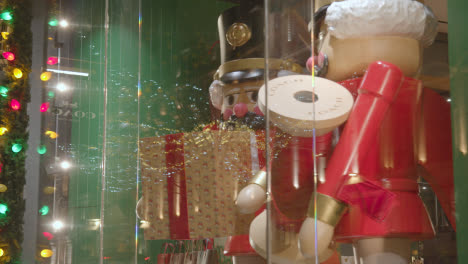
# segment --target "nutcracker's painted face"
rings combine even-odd
[[[217,108],[221,110],[221,118],[224,125],[228,128],[242,126],[246,126],[252,129],[264,129],[265,125],[264,117],[257,104],[258,94],[259,89],[263,84],[263,80],[253,80],[251,81],[225,83],[218,81],[214,81],[210,87],[210,94],[213,105]]]
[[[325,58],[324,63],[320,63],[320,57],[316,62],[315,70],[316,75],[336,81],[362,76],[373,61],[380,61],[389,62],[399,67],[406,76],[415,77],[419,72],[422,60],[422,48],[431,45],[437,33],[437,20],[430,8],[417,1],[409,0],[348,0],[344,1],[336,1],[329,5],[321,7],[314,15],[314,31],[317,50],[314,52]]]
[[[239,118],[244,117],[248,112],[252,112],[261,115],[257,105],[258,93],[260,87],[263,83],[263,81],[250,81],[248,82],[225,84],[223,88],[223,101],[221,111],[223,115],[223,119],[227,120],[233,115]]]

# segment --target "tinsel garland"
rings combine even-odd
[[[7,191],[0,193],[0,202],[8,206],[7,215],[0,219],[0,246],[4,251],[4,255],[0,259],[0,263],[21,263],[21,245],[23,238],[23,220],[25,208],[25,201],[23,197],[23,190],[25,183],[25,163],[27,146],[29,118],[27,114],[27,105],[30,99],[29,75],[31,71],[32,44],[31,19],[31,0],[4,0],[1,4],[2,11],[10,11],[13,18],[9,21],[4,21],[12,28],[3,50],[14,53],[16,57],[14,61],[8,63],[2,70],[4,74],[4,78],[0,84],[9,88],[8,96],[0,99],[0,126],[6,127],[8,131],[0,137],[0,161],[3,165],[0,175],[0,183],[7,186]],[[22,104],[19,110],[12,110],[9,103],[14,98]],[[21,144],[23,148],[19,153],[12,152],[12,146],[15,142]],[[18,68],[23,72],[23,76],[18,79],[13,75],[13,68]]]

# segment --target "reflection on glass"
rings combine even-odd
[[[353,263],[408,263],[432,259],[427,252],[435,248],[434,241],[454,234],[455,218],[448,91],[434,91],[426,81],[437,75],[427,65],[424,47],[446,43],[438,32],[434,12],[418,1],[402,0],[290,1],[264,0],[138,1],[67,1],[51,2],[44,39],[46,53],[37,75],[43,95],[35,101],[41,117],[38,144],[31,146],[40,163],[38,189],[41,193],[34,213],[38,215],[36,258],[45,263],[158,263],[161,258],[197,258],[213,256],[221,263]],[[0,86],[0,93],[12,110],[21,110],[26,106],[13,104],[14,87]],[[26,150],[24,142],[11,143],[7,149],[20,155]],[[19,79],[31,73],[20,67],[12,70],[13,76]],[[0,136],[14,131],[12,124],[1,124]],[[18,60],[20,54],[5,50],[4,58]],[[9,187],[0,185],[0,193],[6,193]],[[455,148],[464,149],[463,137]],[[0,206],[0,219],[8,210]]]

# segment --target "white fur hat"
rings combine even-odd
[[[325,20],[329,32],[338,39],[355,38],[370,36],[397,36],[413,38],[422,42],[424,46],[429,46],[433,41],[437,32],[437,20],[430,8],[417,1],[411,0],[345,0],[347,1],[335,2],[328,7]]]

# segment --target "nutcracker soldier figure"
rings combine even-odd
[[[335,3],[317,10],[316,18],[316,33],[323,29],[316,37],[321,41],[317,66],[326,78],[338,81],[357,98],[353,109],[326,168],[325,179],[319,184],[317,193],[312,197],[307,218],[302,225],[298,238],[298,245],[301,255],[313,263],[317,252],[320,262],[330,254],[330,244],[332,240],[354,244],[357,262],[362,263],[409,263],[410,241],[431,238],[434,232],[426,211],[418,195],[417,176],[423,176],[433,187],[446,213],[454,228],[453,186],[450,161],[451,157],[450,129],[440,129],[440,127],[450,128],[449,104],[432,90],[422,88],[421,82],[411,78],[417,75],[421,62],[421,48],[431,44],[436,33],[437,21],[430,10],[419,2],[408,0],[370,0],[364,1],[349,0]],[[259,231],[266,220],[259,216],[251,224],[250,240],[256,251],[264,253],[266,243],[260,243],[265,234]],[[297,263],[299,258],[293,254],[288,256],[276,251],[276,263]],[[251,209],[258,208],[263,201],[252,199],[247,203]],[[260,190],[252,184],[240,192],[238,200],[248,191]],[[345,79],[359,77],[366,72],[365,78]],[[314,240],[316,230],[318,240]],[[250,197],[262,197],[258,194]]]
[[[258,90],[263,83],[264,75],[264,21],[262,4],[254,5],[241,2],[240,6],[228,10],[220,17],[219,23],[222,64],[215,75],[215,80],[210,88],[213,105],[221,110],[223,122],[229,124],[246,116],[244,120],[251,119],[249,113],[263,115],[260,108],[265,111],[265,102],[256,102],[249,94],[256,88],[254,99],[258,99]],[[304,257],[298,255],[297,236],[300,226],[306,215],[309,201],[302,198],[310,195],[313,189],[313,183],[311,162],[314,153],[311,147],[313,143],[312,131],[308,128],[314,121],[305,110],[298,111],[307,115],[299,117],[293,114],[289,119],[277,114],[276,118],[286,122],[273,128],[271,137],[286,139],[282,141],[272,142],[273,152],[277,157],[272,161],[273,181],[273,194],[276,208],[274,217],[276,229],[273,235],[277,238],[274,244],[275,251],[281,251],[288,256],[293,254],[295,263],[305,262]],[[284,44],[271,47],[269,62],[269,78],[287,77],[304,84],[310,82],[308,75],[296,62],[304,63],[310,55],[310,45],[303,41],[311,38],[305,20],[295,8],[274,12],[270,15],[272,30],[277,31],[270,35],[278,43],[282,40],[281,36],[295,35]],[[346,89],[335,83],[323,79],[319,81],[327,88],[318,94],[322,103],[340,101],[336,111],[332,114],[323,114],[320,122],[316,122],[322,128],[318,132],[317,148],[321,161],[326,161],[332,142],[332,130],[344,122],[352,104],[352,96]],[[261,207],[266,198],[264,179],[265,171],[261,170],[249,186],[240,193],[236,202],[242,213],[254,213]],[[297,90],[292,94],[287,94],[293,102],[298,102],[309,108],[311,93],[307,91]],[[237,243],[242,244],[238,237],[231,237],[226,246],[228,254],[232,255],[230,250]],[[243,39],[253,37],[256,31],[258,40],[250,42]],[[265,252],[261,252],[261,246],[252,245],[264,257]],[[300,165],[299,175],[292,173],[296,168]],[[289,124],[295,120],[301,120],[301,124]],[[264,219],[265,211],[257,219]],[[244,236],[244,244],[248,242],[248,237]],[[281,108],[287,105],[280,101]],[[263,223],[259,223],[260,229],[263,229]],[[231,54],[232,60],[225,54]],[[236,253],[245,254],[245,251]],[[232,43],[245,43],[243,45]],[[328,105],[319,103],[325,107]]]
[[[221,121],[218,126],[219,129],[253,129],[258,134],[263,134],[265,127],[264,117],[257,103],[259,88],[264,84],[265,70],[264,14],[263,1],[239,1],[237,5],[223,12],[218,19],[218,26],[221,54],[221,64],[215,74],[213,83],[210,87],[210,95],[213,106],[221,112]],[[281,56],[279,50],[273,51],[269,60],[269,77],[273,77],[304,73],[306,68],[295,62],[300,61],[304,64],[304,59],[309,55],[307,49],[303,49],[303,53],[292,56]],[[264,259],[259,256],[250,246],[248,234],[228,237],[225,247],[225,254],[233,257],[234,263],[264,263]],[[293,23],[300,23],[301,27],[294,25],[295,28],[302,28],[302,34],[308,35],[306,22],[293,12],[287,13],[295,18],[288,22]],[[242,213],[254,213],[258,208],[251,210],[249,200],[237,199]],[[259,150],[259,162],[260,168],[265,166],[264,150]],[[301,44],[298,40],[289,43],[291,50],[298,50]],[[262,195],[256,199],[264,201],[266,197],[263,191],[250,192],[250,196],[256,193]],[[277,14],[277,20],[281,19],[281,14]],[[283,31],[288,27],[282,26]]]

